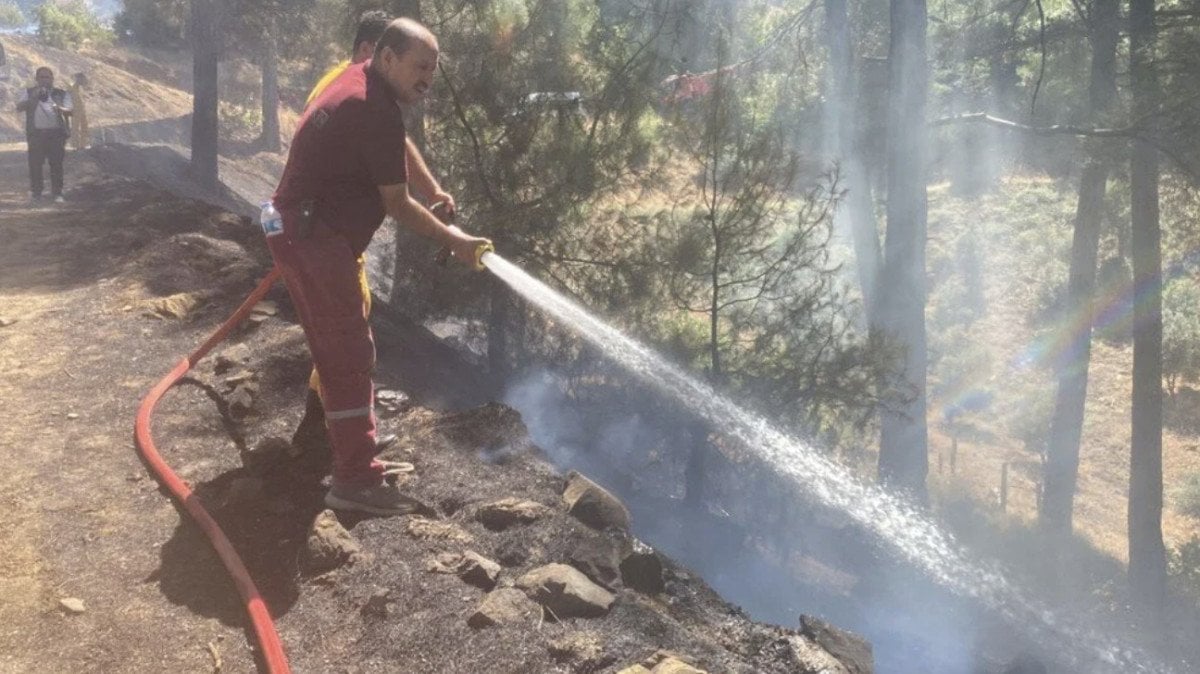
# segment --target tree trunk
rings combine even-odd
[[[278,62],[276,43],[276,30],[269,26],[264,32],[262,43],[261,65],[262,77],[262,124],[260,144],[263,150],[270,152],[280,152],[281,148],[280,136],[279,103]]]
[[[1069,275],[1067,306],[1078,313],[1078,319],[1067,322],[1065,340],[1079,340],[1069,346],[1066,360],[1058,364],[1058,384],[1047,452],[1040,519],[1045,529],[1065,538],[1072,530],[1073,497],[1076,489],[1080,444],[1088,380],[1098,248],[1109,169],[1100,140],[1094,139],[1087,143],[1087,157],[1080,182]],[[1116,50],[1118,38],[1119,0],[1094,0],[1092,7],[1091,41],[1093,50],[1089,96],[1092,122],[1098,125],[1104,122],[1116,94]]]
[[[1148,140],[1134,139],[1130,163],[1131,203],[1131,247],[1134,284],[1138,297],[1134,304],[1134,338],[1131,459],[1128,521],[1130,594],[1133,602],[1153,623],[1161,619],[1166,589],[1165,555],[1161,524],[1163,490],[1162,483],[1162,393],[1161,236],[1159,218],[1159,172],[1157,151]],[[1131,0],[1129,15],[1133,118],[1141,121],[1152,135],[1155,130],[1159,96],[1155,62],[1155,0]]]
[[[198,182],[209,189],[215,189],[218,184],[218,64],[220,52],[220,39],[218,29],[218,0],[191,0],[191,11],[194,90],[191,141],[191,171]]]
[[[829,59],[828,83],[830,115],[835,126],[833,154],[839,162],[839,177],[846,190],[844,210],[837,216],[846,218],[850,228],[859,280],[868,324],[876,324],[876,309],[875,296],[881,259],[879,237],[870,185],[858,140],[857,106],[853,96],[857,89],[847,11],[846,0],[825,0]]]
[[[895,342],[901,361],[899,371],[887,375],[883,392],[894,394],[881,410],[880,481],[907,494],[920,503],[926,502],[927,449],[926,400],[925,256],[927,206],[926,195],[926,100],[928,81],[926,58],[926,36],[927,18],[925,0],[891,0],[891,43],[889,51],[888,173],[887,228],[883,268],[877,295],[884,328]]]

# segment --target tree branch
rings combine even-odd
[[[1095,137],[1117,137],[1130,138],[1137,137],[1139,129],[1135,127],[1111,128],[1094,128],[1060,124],[1042,127],[1023,124],[995,117],[986,113],[967,113],[940,118],[931,122],[931,126],[938,127],[961,123],[973,122],[989,124],[1010,130],[1039,135],[1069,135]]]

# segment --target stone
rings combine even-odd
[[[333,511],[325,510],[316,517],[308,533],[306,546],[302,558],[302,565],[306,572],[313,575],[324,573],[356,560],[361,556],[361,548],[348,531],[341,525]]]
[[[558,619],[577,617],[598,617],[607,614],[615,598],[613,594],[593,582],[578,570],[568,565],[555,563],[532,570],[517,580],[516,586],[526,592],[529,597],[546,608],[553,618]]]
[[[422,517],[410,517],[405,524],[405,533],[415,538],[422,540],[435,540],[464,543],[470,542],[472,538],[471,534],[454,523],[435,520]]]
[[[0,317],[0,328],[8,327],[16,323],[18,319],[14,318],[4,317]]]
[[[849,674],[849,670],[840,661],[809,638],[802,635],[792,635],[785,638],[792,665],[800,672],[808,674]]]
[[[614,495],[594,482],[575,471],[571,471],[568,475],[562,497],[567,506],[569,513],[588,526],[601,530],[613,527],[628,532],[631,522],[630,513],[623,503]]]
[[[240,415],[244,415],[250,412],[254,409],[255,399],[258,392],[258,386],[253,382],[247,381],[239,384],[225,397],[232,413]]]
[[[542,618],[542,609],[521,591],[513,588],[498,588],[485,595],[477,609],[467,620],[468,626],[478,629],[496,625],[534,624]]]
[[[375,618],[385,618],[388,616],[391,590],[384,588],[377,588],[362,607],[360,611],[364,617]]]
[[[518,524],[527,524],[537,520],[549,513],[549,508],[542,504],[528,500],[511,497],[480,506],[476,512],[476,519],[487,528],[494,531],[501,531]]]
[[[593,632],[584,630],[570,633],[553,640],[547,644],[548,654],[559,664],[572,664],[571,671],[581,671],[594,672],[602,670],[615,662],[615,657],[605,653],[603,643],[600,636]]]
[[[289,454],[292,445],[286,438],[275,436],[270,436],[262,439],[251,449],[241,453],[242,465],[248,470],[257,474],[262,474],[284,461]]]
[[[271,316],[278,314],[278,306],[274,301],[268,300],[260,300],[254,307],[252,310],[253,313]]]
[[[236,344],[226,349],[215,357],[214,366],[214,374],[221,375],[234,368],[248,364],[251,360],[252,354],[249,348],[246,344]]]
[[[649,546],[636,539],[631,539],[630,547],[620,562],[620,573],[623,584],[644,594],[651,595],[658,594],[664,591],[665,585],[662,561],[656,552]]]
[[[617,674],[708,674],[706,670],[697,669],[685,661],[682,656],[666,651],[660,650],[645,660],[621,670]]]
[[[621,579],[619,548],[616,543],[601,536],[596,536],[582,541],[573,549],[568,558],[568,562],[594,582],[609,590],[614,590],[620,585]]]
[[[186,317],[203,302],[200,295],[195,293],[177,293],[169,296],[151,299],[144,302],[147,309],[146,315],[156,318],[168,318],[181,319]]]
[[[873,653],[870,643],[858,635],[835,627],[813,616],[800,615],[801,633],[812,640],[839,661],[849,674],[870,674],[873,670]]]
[[[85,603],[80,599],[74,597],[61,599],[59,603],[61,609],[66,613],[72,615],[77,615],[85,613],[87,609]]]
[[[463,555],[458,568],[458,575],[466,583],[485,590],[490,590],[496,585],[500,571],[500,564],[484,557],[473,551],[468,550]]]
[[[431,559],[427,560],[425,567],[426,571],[433,573],[450,574],[457,574],[459,569],[463,562],[463,555],[459,553],[449,552],[442,552]]]

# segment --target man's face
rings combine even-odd
[[[40,72],[35,75],[36,82],[39,87],[48,89],[52,87],[54,80],[53,74],[48,72]]]
[[[439,51],[436,42],[428,42],[416,40],[408,46],[403,55],[398,56],[389,48],[385,48],[380,55],[380,72],[391,88],[396,98],[403,103],[416,103],[427,95],[432,85],[433,77],[437,67]]]

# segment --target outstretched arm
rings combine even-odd
[[[433,176],[419,151],[411,138],[406,138],[406,155],[408,162],[409,179],[413,190],[425,198],[428,203],[445,202],[449,213],[453,214],[455,210],[455,203],[452,196],[442,190],[441,186]]]

